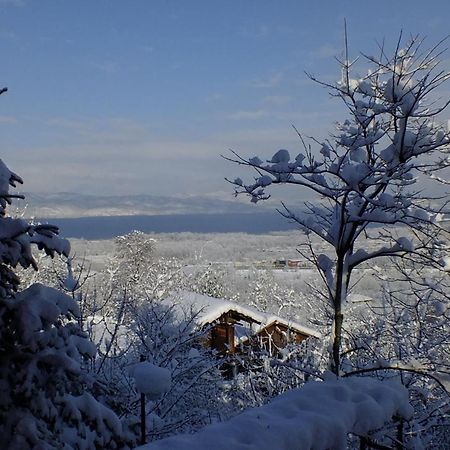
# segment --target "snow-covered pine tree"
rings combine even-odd
[[[33,224],[23,219],[8,216],[6,209],[11,200],[23,197],[9,192],[10,187],[22,182],[21,178],[13,172],[0,160],[0,419],[1,447],[7,449],[66,449],[123,448],[121,423],[113,412],[94,398],[95,380],[83,370],[83,360],[96,354],[96,347],[80,329],[75,320],[79,313],[79,307],[75,300],[61,292],[41,284],[35,284],[19,292],[20,281],[14,270],[19,266],[37,269],[37,264],[32,252],[33,245],[52,257],[56,254],[68,255],[70,248],[68,241],[59,238],[57,226]]]

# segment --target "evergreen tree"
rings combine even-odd
[[[52,257],[56,254],[68,256],[70,249],[69,242],[58,237],[58,228],[51,225],[34,224],[20,218],[9,217],[6,210],[12,199],[23,197],[16,194],[10,194],[9,188],[23,181],[0,160],[0,419],[0,433],[2,437],[2,448],[22,450],[31,449],[68,449],[123,448],[121,422],[111,410],[96,400],[93,394],[99,388],[94,379],[83,370],[83,362],[96,354],[96,347],[84,334],[75,320],[80,312],[76,301],[62,292],[37,283],[20,292],[20,281],[16,273],[17,267],[38,269],[31,248],[36,247]]]

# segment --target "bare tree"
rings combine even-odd
[[[247,159],[234,152],[227,159],[235,163],[255,169],[258,174],[252,183],[244,183],[239,177],[233,181],[236,195],[243,193],[249,195],[253,203],[269,198],[266,190],[273,185],[284,184],[308,190],[320,197],[318,202],[307,202],[303,213],[298,213],[285,203],[280,211],[286,219],[296,222],[308,235],[314,235],[329,246],[330,252],[318,255],[311,244],[308,257],[316,266],[325,284],[327,300],[332,309],[333,328],[330,355],[330,369],[337,375],[341,374],[342,335],[346,300],[352,285],[352,275],[355,269],[376,258],[389,257],[426,261],[429,266],[439,269],[446,265],[438,243],[446,232],[442,221],[448,201],[447,194],[432,196],[424,181],[438,183],[449,166],[450,134],[437,123],[438,116],[448,105],[449,101],[439,101],[436,90],[449,79],[450,73],[440,68],[439,58],[442,53],[442,42],[430,49],[424,49],[422,40],[414,36],[404,45],[401,36],[391,57],[381,45],[379,57],[362,55],[355,61],[349,61],[347,44],[344,58],[339,62],[342,73],[341,80],[335,84],[323,83],[310,74],[312,80],[329,89],[332,95],[343,102],[350,117],[337,125],[337,131],[324,142],[311,138],[307,141],[295,128],[304,150],[294,158],[284,149],[277,151],[271,159],[264,161],[257,156]],[[366,64],[366,75],[356,78],[357,65],[362,62]]]

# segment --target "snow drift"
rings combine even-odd
[[[395,415],[406,418],[411,417],[412,409],[408,400],[408,391],[400,384],[368,378],[357,378],[339,379],[333,378],[323,382],[309,382],[303,388],[292,390],[278,397],[270,403],[261,407],[248,410],[228,421],[208,426],[196,434],[173,436],[138,448],[142,450],[230,450],[272,450],[345,449],[348,433],[363,435],[380,428]]]

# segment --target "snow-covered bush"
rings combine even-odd
[[[128,322],[120,326],[115,337],[116,343],[106,357],[100,357],[97,362],[99,376],[109,386],[111,401],[115,406],[115,410],[124,418],[137,443],[139,432],[139,395],[142,390],[135,383],[135,366],[142,360],[147,364],[164,370],[170,374],[170,383],[167,383],[167,389],[163,389],[160,396],[147,396],[147,439],[151,440],[183,432],[193,432],[208,424],[226,417],[239,410],[232,405],[227,406],[226,393],[221,374],[218,368],[218,362],[202,344],[204,333],[195,327],[195,314],[188,310],[181,315],[168,305],[155,300],[148,299],[135,309]]]
[[[344,345],[345,357],[343,361],[347,376],[354,374],[374,375],[381,379],[394,380],[403,384],[410,392],[411,403],[414,407],[414,414],[408,422],[402,424],[393,434],[398,436],[400,432],[411,447],[418,448],[446,449],[450,438],[450,334],[450,281],[446,274],[439,274],[420,264],[406,264],[400,261],[392,268],[384,285],[381,299],[354,305],[348,312],[350,325],[344,333]]]
[[[17,266],[38,268],[32,253],[33,245],[51,256],[58,254],[68,255],[70,247],[68,241],[58,238],[58,228],[50,225],[31,224],[20,218],[8,217],[6,207],[13,197],[20,197],[9,193],[9,188],[23,181],[0,160],[0,389],[0,430],[3,448],[22,450],[38,448],[47,449],[65,449],[122,448],[122,424],[114,413],[94,398],[93,394],[98,388],[94,379],[83,370],[84,361],[95,356],[96,349],[79,327],[76,319],[79,315],[79,307],[75,300],[61,292],[41,284],[34,284],[20,292],[20,281],[15,271]]]
[[[320,373],[317,369],[318,365],[315,358],[316,352],[315,348],[318,340],[314,339],[304,340],[301,344],[291,343],[279,351],[280,355],[276,356],[269,354],[266,348],[259,347],[255,341],[252,348],[244,355],[234,355],[235,363],[239,365],[240,370],[234,378],[226,384],[226,393],[228,401],[235,406],[235,411],[245,410],[251,407],[264,405],[276,397],[292,389],[301,387],[310,379],[320,379]]]

